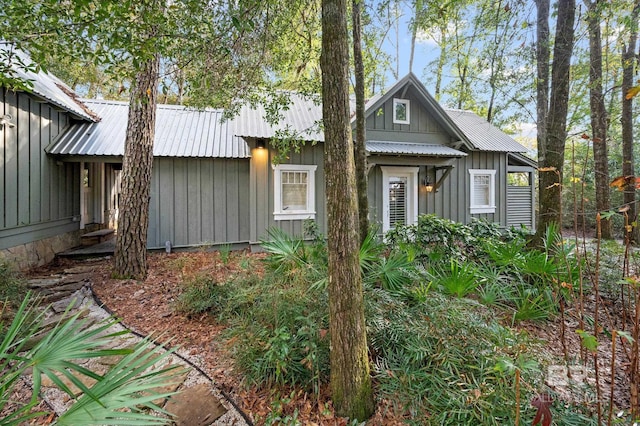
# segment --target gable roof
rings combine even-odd
[[[415,93],[418,97],[429,110],[429,111],[445,130],[467,146],[470,149],[476,148],[467,137],[448,116],[442,107],[429,93],[424,86],[412,72],[399,80],[381,94],[373,97],[365,104],[365,115],[367,116],[373,113],[385,103],[393,96],[402,89],[401,97],[412,85],[415,90]]]
[[[210,109],[196,110],[182,106],[161,104],[157,106],[156,129],[154,147],[154,156],[170,157],[250,158],[250,149],[243,139],[234,135],[234,125],[232,121],[222,121],[223,111]],[[103,118],[100,123],[83,123],[74,125],[50,146],[46,150],[49,154],[93,156],[123,156],[126,133],[129,106],[127,102],[100,100],[82,100]]]
[[[484,151],[525,153],[528,149],[500,130],[473,112],[443,108],[429,93],[424,86],[413,73],[410,73],[382,93],[373,97],[365,103],[365,112],[367,116],[373,113],[398,92],[407,90],[411,87],[415,88],[415,93],[446,131],[463,143],[467,148]],[[322,118],[322,106],[318,98],[306,96],[289,91],[287,96],[289,104],[280,111],[280,122],[276,125],[270,125],[266,121],[267,108],[263,105],[250,106],[247,104],[243,105],[236,120],[236,136],[266,138],[277,138],[283,133],[295,135],[299,140],[324,142],[324,134],[318,125]],[[356,110],[353,104],[350,109]],[[352,122],[356,121],[354,116]]]
[[[12,69],[16,77],[30,82],[32,86],[29,92],[66,111],[72,114],[75,118],[87,121],[95,122],[99,121],[99,117],[85,105],[70,88],[54,75],[41,71],[36,73],[30,70],[26,70],[21,66],[16,63],[12,63]],[[16,56],[17,61],[29,66],[33,64],[29,55],[26,53],[17,49],[10,50],[11,46],[3,45],[0,49],[7,51],[7,54]]]

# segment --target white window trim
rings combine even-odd
[[[407,194],[411,196],[407,196],[407,217],[406,221],[408,225],[416,223],[418,215],[418,177],[419,167],[395,167],[381,166],[383,181],[383,232],[390,230],[389,211],[389,181],[390,177],[407,177]]]
[[[496,209],[495,196],[496,189],[495,188],[495,180],[496,170],[486,169],[469,169],[470,179],[470,214],[495,213]],[[488,175],[490,177],[489,190],[489,205],[474,205],[475,195],[474,176],[484,176]]]
[[[393,123],[396,124],[410,124],[410,100],[406,99],[393,98]],[[396,117],[396,105],[399,104],[404,104],[406,107],[406,120],[401,120]]]
[[[274,220],[278,221],[285,220],[291,220],[314,219],[316,214],[315,207],[315,177],[316,165],[304,165],[280,164],[278,165],[273,165],[274,175]],[[307,180],[308,189],[307,194],[307,210],[282,210],[281,173],[283,171],[307,172],[308,175]]]

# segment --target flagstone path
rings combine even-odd
[[[191,361],[188,354],[181,354],[179,350],[168,358],[167,362],[173,365],[182,365],[186,369],[178,384],[166,390],[171,391],[176,390],[180,393],[161,403],[162,407],[175,416],[174,424],[180,426],[203,426],[250,425],[251,423],[235,404],[216,388],[214,383],[197,365],[197,360]],[[71,314],[79,313],[87,322],[87,327],[109,317],[107,310],[97,304],[90,286],[90,266],[81,266],[65,270],[59,274],[30,278],[29,287],[36,293],[41,295],[44,303],[49,305],[47,315],[50,323],[63,314],[72,305]],[[57,414],[62,414],[73,403],[67,394],[58,390],[50,380],[43,378],[41,396]],[[86,359],[82,365],[99,374],[103,374],[118,361],[113,357]],[[111,342],[111,348],[120,348],[134,345],[143,338],[131,332]],[[115,324],[112,331],[120,331],[125,328],[120,324]],[[83,378],[89,386],[90,378]]]

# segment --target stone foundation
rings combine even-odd
[[[44,265],[52,261],[56,254],[66,250],[80,245],[80,231],[75,231],[64,234],[25,244],[6,249],[0,250],[0,259],[6,259],[12,263],[20,270],[26,270]]]

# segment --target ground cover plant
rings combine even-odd
[[[543,382],[546,366],[549,362],[538,341],[508,326],[525,319],[546,319],[558,314],[559,283],[573,283],[575,261],[566,247],[550,243],[548,249],[527,255],[525,236],[516,232],[505,235],[492,225],[478,222],[470,227],[445,222],[434,217],[422,217],[417,226],[394,229],[385,244],[373,231],[362,246],[360,256],[365,285],[366,312],[370,352],[373,363],[378,397],[409,423],[422,424],[530,424],[537,411],[529,402],[545,389]],[[184,312],[208,312],[224,323],[236,366],[245,377],[247,385],[269,389],[274,401],[271,414],[257,420],[266,424],[297,423],[297,412],[287,408],[286,397],[299,388],[318,401],[328,378],[328,357],[326,275],[326,249],[322,238],[317,236],[310,243],[273,229],[263,245],[267,253],[265,275],[238,274],[231,280],[203,285],[195,281],[188,282],[177,303]],[[557,424],[590,424],[589,407],[578,404],[567,408],[559,399],[553,406]],[[514,251],[523,253],[519,264],[498,255],[512,256]],[[434,241],[434,228],[440,233]]]

